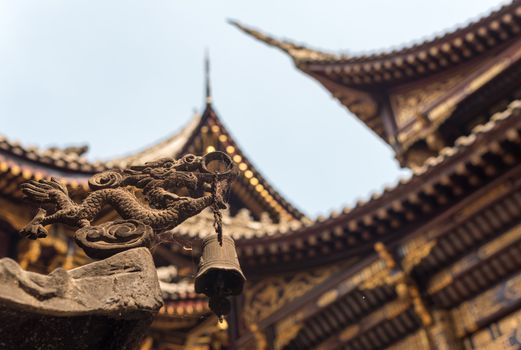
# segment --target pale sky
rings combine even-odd
[[[349,205],[407,174],[399,169],[390,149],[337,102],[316,82],[295,69],[290,59],[281,52],[254,41],[226,23],[228,17],[275,35],[329,51],[355,53],[379,50],[425,39],[485,14],[503,2],[491,0],[421,0],[307,1],[303,0],[223,1],[180,1],[152,0],[130,1],[0,0],[0,133],[24,144],[43,146],[62,146],[87,143],[90,147],[89,159],[106,159],[135,151],[173,133],[190,119],[194,110],[203,108],[203,56],[206,48],[210,50],[214,105],[221,118],[246,154],[277,189],[299,208],[312,217]]]

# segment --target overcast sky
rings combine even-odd
[[[233,18],[277,36],[290,39],[329,51],[355,53],[385,49],[428,38],[487,13],[502,2],[490,0],[421,0],[307,1],[301,0],[215,1],[92,1],[0,0],[0,133],[23,143],[41,146],[61,146],[86,143],[90,145],[89,159],[106,159],[135,151],[173,133],[189,120],[194,110],[203,107],[203,59],[205,48],[210,49],[214,104],[221,118],[247,155],[276,188],[298,207],[312,216],[349,205],[407,174],[399,169],[390,149],[337,102],[317,83],[295,69],[290,59],[280,52],[253,40],[226,23],[226,18]]]

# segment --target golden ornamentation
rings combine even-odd
[[[41,252],[41,245],[39,241],[22,241],[19,247],[19,251],[18,258],[19,264],[22,269],[27,270],[30,265],[35,263],[39,259]]]
[[[331,91],[334,91],[333,95],[336,98],[353,113],[365,122],[376,116],[379,108],[377,102],[367,93],[338,84],[331,81],[326,81],[324,80],[320,82]]]
[[[480,75],[472,80],[465,89],[465,93],[468,94],[472,93],[480,88],[485,84],[494,78],[503,71],[509,66],[511,62],[511,58],[504,58],[496,63]]]
[[[266,350],[268,346],[266,336],[259,328],[255,323],[249,326],[250,331],[251,331],[254,336],[256,345],[256,350]]]
[[[143,341],[140,346],[140,350],[152,350],[153,346],[153,338],[149,336],[143,340]]]
[[[282,349],[294,339],[302,328],[304,324],[299,320],[303,319],[301,314],[297,314],[278,322],[276,325],[276,335],[274,343],[274,350],[280,350]]]
[[[359,325],[357,324],[352,324],[354,325],[350,325],[346,328],[340,333],[339,338],[342,342],[346,342],[351,339],[353,338],[359,333],[360,329]]]
[[[226,330],[221,328],[217,318],[215,316],[211,316],[201,323],[191,329],[188,333],[186,341],[183,349],[198,350],[206,350],[216,348],[221,348],[227,344]],[[263,350],[267,348],[263,348],[258,350]]]
[[[382,242],[379,242],[375,243],[374,248],[377,253],[382,260],[384,260],[385,263],[388,269],[392,269],[396,267],[396,263],[393,256],[392,255],[386,248]]]
[[[388,284],[388,280],[389,272],[386,267],[385,262],[379,259],[377,262],[371,264],[358,273],[353,276],[347,283],[354,284],[352,285],[358,286],[362,289],[372,289]]]
[[[468,337],[465,348],[468,349],[507,350],[518,350],[521,346],[521,309],[496,322]]]
[[[413,269],[416,266],[426,257],[430,254],[432,250],[436,245],[436,240],[429,240],[424,237],[420,237],[405,244],[401,249],[403,256],[401,263],[403,269],[406,273],[410,273]]]
[[[406,270],[402,265],[398,265],[393,256],[382,242],[375,243],[375,250],[380,257],[382,261],[385,261],[386,268],[365,281],[362,285],[366,287],[371,287],[373,288],[384,285],[393,285],[401,301],[413,304],[415,312],[421,320],[423,325],[428,327],[432,322],[432,317],[422,298],[417,285],[409,276],[410,270]],[[420,250],[420,255],[413,258],[408,259],[414,261],[422,258],[421,254],[425,254],[425,250]],[[432,246],[426,250],[430,251],[435,243],[433,240]],[[410,261],[406,261],[411,268]]]
[[[428,116],[431,121],[435,121],[438,125],[452,114],[456,108],[459,102],[460,102],[469,95],[476,91],[503,71],[511,64],[511,58],[503,58],[477,77],[467,83],[464,89],[450,98],[444,101],[431,110]]]
[[[430,281],[427,289],[430,294],[435,293],[451,284],[455,276],[467,270],[476,264],[476,260],[480,261],[488,258],[502,250],[521,238],[521,225],[519,225],[479,248],[475,254],[471,254],[461,259],[448,268],[439,272],[432,277]]]
[[[521,225],[518,225],[496,239],[486,244],[479,249],[477,253],[478,257],[482,259],[488,258],[503,249],[511,245],[516,241],[521,238]]]
[[[400,93],[392,94],[390,98],[392,108],[395,114],[396,122],[400,130],[413,120],[421,118],[420,116],[424,111],[428,107],[439,98],[446,94],[449,90],[460,82],[464,75],[460,73],[461,74],[453,75],[421,86],[422,87],[406,91]]]
[[[424,113],[453,88],[463,80],[468,72],[462,72],[457,75],[450,76],[444,80],[436,81],[423,87],[402,93],[398,92],[391,96],[391,104],[396,117],[396,121],[400,132],[398,138],[402,144],[402,146],[406,149],[416,140],[420,137],[428,137],[445,120],[451,116],[458,105],[460,101],[480,88],[507,68],[510,64],[510,59],[504,58],[474,79],[467,83],[464,89],[439,103],[433,107],[425,118]],[[431,121],[431,125],[427,129],[425,124],[426,120]]]
[[[507,281],[487,291],[468,301],[463,303],[452,311],[453,317],[458,321],[455,325],[457,335],[462,336],[467,333],[477,330],[477,322],[488,317],[504,308],[509,306],[518,301],[521,294],[521,274],[518,275]]]
[[[43,248],[51,248],[54,252],[54,257],[47,268],[50,272],[51,271],[58,267],[61,267],[62,262],[67,255],[68,245],[66,241],[53,235],[51,235],[44,239],[36,241],[33,240],[29,241],[24,240],[20,242],[18,249],[19,251],[18,260],[21,267],[26,270],[30,270],[31,268],[39,259]],[[59,260],[59,265],[52,263]]]
[[[253,325],[266,318],[285,305],[305,294],[313,288],[324,281],[335,272],[339,270],[339,265],[334,265],[329,267],[318,269],[300,272],[292,276],[274,276],[255,283],[250,283],[244,293],[245,299],[245,307],[243,315],[246,324]]]
[[[427,291],[429,294],[433,294],[444,288],[452,283],[453,279],[452,274],[446,270],[443,270],[438,273],[433,277],[430,280],[428,286]]]
[[[436,106],[431,111],[428,116],[428,119],[432,121],[441,121],[446,119],[453,113],[457,106],[459,100],[458,96],[452,96]]]
[[[324,307],[330,304],[336,300],[338,296],[338,291],[335,289],[334,289],[327,292],[326,292],[318,299],[317,304],[320,307]]]

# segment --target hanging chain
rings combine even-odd
[[[211,206],[211,209],[213,213],[214,221],[214,228],[217,235],[218,241],[222,247],[222,236],[223,232],[222,227],[222,213],[219,207],[219,203],[224,203],[222,183],[217,180],[217,176],[215,176],[212,183],[212,190],[213,202]]]

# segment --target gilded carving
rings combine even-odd
[[[439,98],[444,95],[463,78],[463,74],[457,74],[426,84],[421,87],[401,93],[391,95],[391,104],[396,117],[397,124],[400,129],[407,125],[407,124],[421,115],[428,106]]]
[[[386,284],[386,278],[389,274],[384,261],[378,260],[360,271],[360,272],[355,274],[351,279],[347,281],[350,285],[359,286],[363,289],[373,289],[380,286]]]
[[[346,342],[351,339],[353,338],[359,333],[360,329],[359,325],[358,324],[354,324],[352,325],[351,325],[346,328],[340,333],[339,338],[342,342]]]
[[[353,113],[360,117],[364,121],[374,117],[378,111],[378,105],[374,99],[368,94],[359,90],[349,88],[345,86],[332,83],[325,83],[325,86],[329,88],[331,91],[335,91],[334,96],[336,98]]]
[[[465,342],[465,348],[469,350],[478,349],[501,350],[516,350],[521,348],[521,309],[515,312],[497,322],[490,325],[467,338]]]
[[[452,96],[436,106],[429,114],[429,120],[438,121],[444,120],[448,118],[454,111],[457,108],[458,96]]]
[[[430,120],[435,122],[438,124],[449,117],[454,111],[460,101],[480,88],[485,84],[494,78],[508,67],[510,63],[510,59],[504,58],[496,63],[481,74],[469,82],[461,93],[455,94],[448,99],[441,103],[431,110],[428,116]]]
[[[465,334],[476,330],[478,322],[483,319],[518,301],[521,297],[521,274],[518,274],[517,276],[479,295],[473,299],[463,303],[452,311],[454,318],[458,320],[455,326],[457,335],[461,336]]]
[[[409,276],[410,270],[405,270],[402,264],[398,265],[393,255],[382,242],[375,243],[375,250],[380,257],[381,261],[384,261],[386,268],[377,274],[375,274],[369,279],[365,281],[363,285],[373,287],[387,284],[394,286],[396,292],[400,298],[400,301],[404,302],[412,303],[414,308],[415,312],[426,327],[432,323],[432,317],[422,298],[417,285]],[[422,254],[428,254],[436,242],[431,240],[431,243],[424,245],[428,248],[426,253],[425,250],[418,250],[420,255],[408,259],[415,261],[422,258]],[[409,267],[414,266],[409,263]]]
[[[261,331],[256,323],[252,323],[249,327],[250,330],[254,336],[255,340],[256,348],[256,350],[266,350],[268,345],[267,342],[266,335]]]
[[[186,342],[183,349],[198,350],[205,350],[225,347],[227,345],[226,332],[228,325],[225,321],[221,323],[216,317],[212,316],[207,319],[203,322],[192,328],[188,333]]]
[[[264,279],[254,284],[250,284],[245,292],[245,309],[243,315],[246,324],[250,325],[255,324],[269,316],[284,305],[307,293],[307,292],[327,279],[333,273],[339,269],[338,265],[325,268],[300,272],[292,276],[276,276]]]
[[[304,325],[300,320],[302,319],[302,315],[300,314],[289,316],[289,317],[281,321],[276,324],[276,335],[274,345],[275,350],[280,350],[284,348],[291,340],[295,338]]]
[[[324,307],[330,304],[336,300],[338,296],[338,291],[335,289],[334,289],[327,292],[326,292],[318,299],[317,304],[320,307]]]
[[[472,267],[478,261],[486,259],[512,244],[514,242],[521,238],[521,225],[518,225],[504,234],[484,245],[475,253],[469,255],[453,264],[451,267],[441,271],[432,277],[429,283],[428,290],[429,293],[435,293],[451,284],[455,276]]]
[[[471,81],[465,89],[465,93],[468,94],[472,93],[482,87],[486,83],[492,79],[500,73],[506,68],[507,68],[511,61],[509,58],[504,58],[492,66],[483,73],[478,76]]]
[[[408,273],[426,257],[430,254],[432,250],[436,245],[436,240],[428,240],[424,237],[420,237],[420,238],[412,241],[403,246],[401,250],[403,256],[401,264],[404,271]]]

